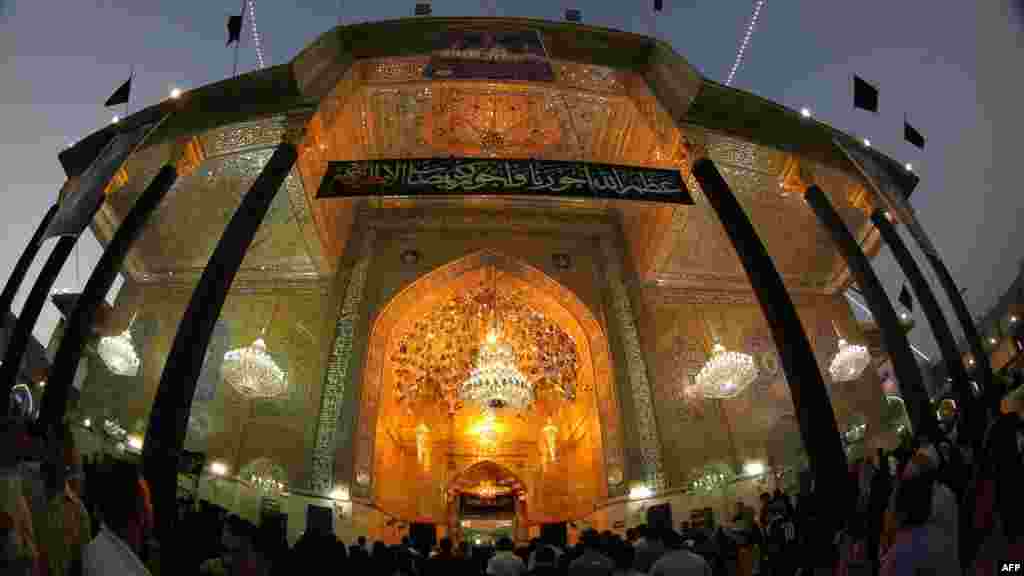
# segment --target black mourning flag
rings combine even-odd
[[[898,297],[898,302],[910,311],[913,311],[914,306],[914,302],[913,298],[908,290],[906,284],[902,288]]]
[[[242,15],[234,15],[229,17],[227,22],[228,38],[226,45],[227,46],[240,41],[243,17]]]
[[[654,10],[658,12],[662,11],[663,7],[663,0],[654,0]]]
[[[109,107],[128,103],[130,98],[131,85],[133,77],[131,75],[128,80],[123,83],[105,102],[104,106]]]
[[[877,113],[879,108],[879,92],[877,88],[855,74],[854,79],[854,107]]]
[[[904,136],[906,141],[920,149],[923,149],[925,145],[925,139],[923,135],[905,120],[904,125]]]
[[[578,9],[567,9],[565,13],[565,20],[572,22],[581,22],[581,11]]]

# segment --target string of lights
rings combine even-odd
[[[265,67],[265,62],[263,49],[260,35],[257,28],[255,12],[255,0],[247,0],[247,4],[249,13],[249,18],[251,25],[252,34],[256,51],[257,59],[259,68],[262,69]]]
[[[756,0],[752,16],[741,43],[732,67],[725,83],[727,86],[731,84],[741,64],[747,48],[751,39],[761,12],[767,0]]]

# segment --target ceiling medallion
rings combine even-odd
[[[695,378],[698,393],[705,398],[712,399],[730,399],[738,396],[758,378],[758,370],[753,359],[750,355],[739,352],[729,351],[718,342],[713,346],[713,355],[705,364]]]
[[[222,379],[246,398],[255,399],[267,399],[279,397],[287,391],[288,384],[287,373],[279,367],[267,351],[263,338],[259,338],[251,345],[244,348],[231,350],[225,353],[221,369]]]

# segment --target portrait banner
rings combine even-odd
[[[693,205],[693,200],[678,170],[564,161],[517,159],[440,158],[436,159],[393,159],[329,162],[316,198],[348,198],[382,196],[454,196],[461,195],[502,196],[539,196],[618,200]]]
[[[434,41],[434,47],[429,64],[423,72],[427,79],[504,80],[538,82],[554,82],[554,72],[539,32],[535,30],[448,29],[439,34]]]

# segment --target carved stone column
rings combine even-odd
[[[333,491],[335,480],[334,476],[336,456],[340,440],[350,447],[353,432],[351,422],[343,432],[344,438],[339,438],[337,429],[345,401],[357,402],[359,397],[350,381],[354,363],[353,354],[356,332],[363,306],[364,294],[368,271],[372,258],[375,232],[371,229],[365,231],[349,275],[337,318],[335,335],[327,366],[310,466],[310,490],[325,495]]]
[[[607,241],[598,241],[603,254],[608,293],[608,304],[612,317],[608,319],[610,331],[617,332],[624,355],[624,365],[618,368],[625,373],[632,401],[636,431],[634,438],[640,446],[629,446],[628,453],[634,448],[639,452],[640,464],[640,476],[649,488],[656,491],[665,487],[666,481],[662,459],[662,450],[653,405],[652,388],[648,378],[647,367],[640,344],[631,303],[623,277],[622,256],[612,243]]]

